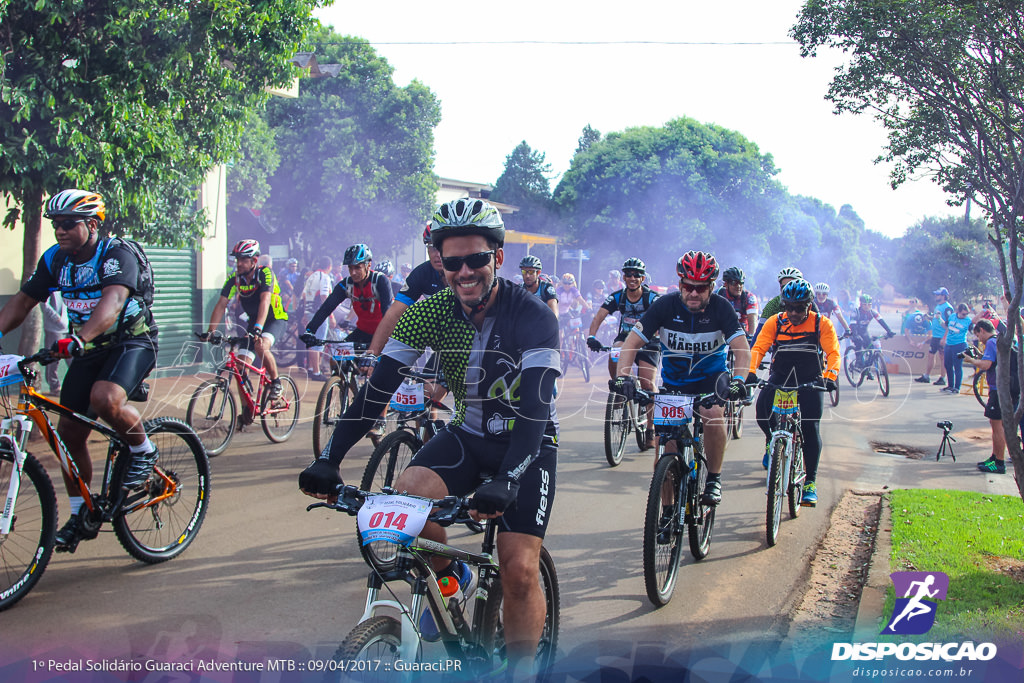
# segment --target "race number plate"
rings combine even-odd
[[[354,342],[340,342],[338,343],[332,344],[332,356],[335,361],[341,361],[355,358],[356,354],[354,347]]]
[[[424,391],[422,383],[404,381],[392,398],[390,404],[391,409],[402,412],[417,412],[425,409]]]
[[[10,386],[16,384],[21,383],[23,378],[17,365],[17,363],[23,359],[23,356],[13,355],[0,355],[0,387]]]
[[[666,426],[676,426],[688,424],[692,418],[694,397],[689,395],[659,394],[655,394],[653,421],[655,425]]]
[[[377,541],[382,541],[405,546],[409,545],[419,534],[428,518],[431,506],[428,501],[396,495],[388,496],[370,496],[359,510],[357,518],[357,526],[364,545]]]
[[[790,391],[776,390],[773,405],[773,411],[782,414],[791,414],[796,412],[798,408],[797,401],[797,391]]]

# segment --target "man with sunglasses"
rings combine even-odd
[[[753,333],[756,328],[758,309],[758,302],[756,296],[751,292],[744,289],[744,272],[739,268],[734,266],[725,270],[723,274],[724,285],[717,291],[718,295],[723,297],[732,305],[736,312],[741,326],[748,337],[748,341],[752,340]]]
[[[75,412],[98,416],[128,441],[133,458],[124,484],[128,489],[144,485],[151,475],[159,453],[143,431],[141,415],[127,400],[157,363],[157,329],[151,311],[139,292],[140,262],[129,246],[118,238],[99,237],[99,229],[106,215],[105,203],[101,194],[70,188],[50,197],[43,216],[53,222],[57,244],[44,252],[32,276],[0,311],[0,334],[16,329],[36,305],[46,300],[51,292],[60,290],[68,310],[69,328],[52,346],[53,356],[72,359],[61,387],[60,403]],[[65,486],[69,496],[71,517],[57,533],[55,548],[58,552],[74,552],[82,539],[95,538],[96,530],[88,531],[80,524],[84,499],[75,482],[65,477]],[[61,417],[56,428],[86,484],[92,485],[93,468],[87,444],[90,428]]]
[[[433,218],[431,236],[441,254],[448,288],[411,306],[401,318],[368,384],[339,422],[328,450],[298,477],[301,490],[320,499],[336,496],[341,458],[365,432],[401,382],[403,370],[414,364],[427,346],[440,350],[440,363],[456,400],[453,418],[446,428],[418,451],[395,485],[396,489],[431,498],[467,494],[475,489],[472,506],[482,518],[498,518],[497,548],[505,600],[503,623],[511,676],[528,675],[543,627],[545,605],[539,582],[539,556],[555,491],[557,424],[552,394],[559,371],[558,320],[538,298],[496,275],[503,261],[504,224],[496,208],[484,200],[471,198],[442,203]],[[458,577],[464,594],[471,592],[472,574],[457,563],[435,565],[440,574]],[[429,523],[419,535],[444,543],[445,529]],[[420,617],[421,632],[436,632],[431,616]]]
[[[758,325],[753,336],[755,340],[767,320],[783,311],[781,292],[784,287],[791,282],[798,279],[804,279],[801,271],[795,267],[784,267],[778,272],[777,279],[779,284],[780,294],[767,301],[762,310],[758,321]],[[817,313],[820,312],[815,302],[812,299],[811,306],[812,310]]]
[[[622,271],[625,287],[610,294],[598,308],[590,325],[587,345],[593,351],[600,351],[602,345],[596,335],[607,315],[618,312],[619,316],[619,330],[612,347],[621,347],[635,325],[659,296],[645,285],[646,266],[640,258],[632,257],[623,262]],[[656,338],[636,352],[637,374],[641,388],[649,392],[654,391],[654,377],[660,358],[660,342]],[[653,426],[653,404],[647,410],[648,429],[645,450],[653,447],[655,438]],[[617,363],[609,354],[608,365],[610,377],[614,379],[617,373]]]
[[[533,255],[526,255],[519,264],[523,280],[522,287],[542,300],[552,311],[557,316],[558,314],[558,297],[555,292],[554,286],[541,277],[542,264],[541,260]]]
[[[813,382],[822,382],[829,391],[835,390],[840,364],[839,342],[833,324],[828,317],[811,310],[813,292],[810,283],[801,278],[788,282],[780,294],[783,311],[768,320],[756,338],[750,360],[747,382],[752,384],[757,381],[756,370],[769,349],[775,346],[768,381],[775,385],[792,386]],[[821,450],[819,426],[824,404],[823,393],[813,389],[801,389],[796,396],[800,409],[806,477],[802,492],[801,506],[812,507],[817,505],[816,476]],[[769,421],[776,389],[764,389],[758,395],[755,412],[758,425],[769,441],[771,436]],[[770,455],[766,446],[762,464],[766,470],[770,465]]]
[[[726,300],[711,291],[719,270],[716,260],[709,252],[689,251],[677,261],[677,272],[680,278],[679,296],[666,295],[658,298],[632,329],[623,345],[613,389],[629,398],[635,390],[635,379],[629,374],[640,347],[658,340],[662,353],[662,375],[663,391],[693,395],[715,393],[721,400],[744,398],[747,394],[743,374],[728,378],[727,347],[733,351],[736,369],[749,366],[750,349],[734,310]],[[701,498],[705,505],[718,505],[722,498],[721,472],[727,435],[723,406],[699,409],[705,425],[705,451],[708,461],[708,479]],[[678,447],[669,443],[665,449]]]

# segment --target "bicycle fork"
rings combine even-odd
[[[768,448],[769,458],[772,458],[775,451],[775,445],[779,440],[783,440],[785,444],[784,451],[784,462],[779,464],[782,470],[782,485],[776,495],[785,495],[789,485],[790,469],[790,465],[792,458],[793,443],[792,436],[787,430],[777,430],[772,433]],[[771,464],[770,460],[766,482],[766,495],[767,493],[767,486],[772,473]]]
[[[26,416],[18,415],[11,418],[4,418],[0,424],[0,447],[6,446],[10,448],[13,456],[12,470],[8,489],[2,513],[0,513],[0,538],[7,536],[11,531],[14,520],[14,508],[20,488],[20,482],[26,455],[24,448],[32,423]]]

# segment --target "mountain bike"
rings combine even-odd
[[[626,401],[624,397],[614,391],[610,391],[607,398],[603,427],[605,455],[610,466],[614,467],[621,463],[626,442],[630,434],[634,434],[638,449],[642,449],[646,446],[647,430],[646,414],[642,414],[639,404],[636,400]],[[609,352],[612,360],[617,365],[621,348],[602,346],[598,352]]]
[[[6,498],[0,518],[0,610],[7,609],[27,594],[39,580],[54,551],[58,509],[53,483],[40,461],[26,450],[31,429],[37,427],[54,453],[65,475],[76,483],[85,503],[78,513],[83,541],[96,538],[104,523],[110,523],[121,545],[134,559],[151,564],[167,561],[181,554],[194,540],[207,513],[210,491],[209,465],[201,440],[183,421],[167,417],[146,420],[142,426],[160,455],[147,481],[129,488],[123,484],[133,458],[126,440],[112,429],[41,394],[33,388],[37,373],[28,366],[34,363],[46,364],[60,360],[45,349],[29,357],[7,356],[0,358],[0,401],[6,416],[0,421],[0,491]],[[49,413],[88,427],[109,443],[99,488],[91,491],[50,419]],[[19,389],[17,397],[9,395],[16,385]]]
[[[589,382],[590,376],[590,365],[587,358],[587,350],[585,336],[582,327],[582,319],[578,314],[570,318],[566,326],[562,328],[561,366],[563,378],[567,373],[569,368],[574,365],[579,367],[585,382]]]
[[[214,334],[207,340],[214,345],[224,344],[227,348],[226,358],[215,367],[215,377],[204,381],[194,390],[187,407],[185,420],[198,433],[211,457],[221,454],[228,446],[235,433],[259,417],[264,434],[273,442],[280,443],[288,439],[297,424],[300,406],[299,394],[295,382],[286,374],[277,375],[284,391],[278,399],[270,398],[270,381],[265,368],[257,368],[236,353],[236,348],[249,340],[248,336],[224,337]],[[243,406],[243,415],[238,420],[238,406],[230,388],[231,378],[234,378]],[[258,385],[254,388],[248,372],[256,373]],[[204,336],[196,333],[201,340]]]
[[[750,405],[750,398],[737,401],[731,400],[725,401],[725,420],[727,435],[726,446],[730,440],[742,438],[743,426],[743,411],[746,406]],[[734,355],[731,347],[728,351],[727,366],[730,376],[745,376],[747,368],[741,368],[739,373],[736,372],[734,367],[735,363]]]
[[[368,349],[368,344],[363,343],[323,340],[318,339],[314,345],[322,345],[330,349],[331,361],[331,375],[321,389],[317,399],[313,421],[313,443],[314,457],[319,457],[328,444],[338,422],[367,379],[367,375],[360,372],[360,368],[357,360],[359,353]],[[371,433],[370,437],[375,448],[380,442],[380,436]]]
[[[371,569],[365,608],[357,626],[343,640],[333,658],[329,679],[340,680],[343,675],[360,680],[394,680],[395,661],[418,662],[425,655],[417,621],[424,608],[430,610],[440,635],[440,642],[447,657],[463,662],[473,679],[504,674],[507,669],[503,623],[503,598],[501,571],[496,560],[496,523],[487,519],[480,553],[416,537],[428,520],[446,526],[469,521],[469,498],[450,496],[438,500],[400,494],[389,488],[380,494],[342,485],[337,503],[312,503],[306,510],[323,507],[358,516],[357,528],[365,544],[387,542],[396,548],[385,560],[372,553],[363,553]],[[550,667],[556,652],[559,627],[559,589],[554,563],[547,550],[541,547],[539,577],[546,608],[543,631],[536,651],[536,669],[542,672]],[[443,597],[431,561],[433,557],[457,559],[469,565],[477,574],[476,589],[462,599]],[[404,602],[389,585],[398,581],[409,585],[412,599]],[[381,611],[397,611],[397,618]]]
[[[810,389],[825,392],[826,388],[814,382],[801,384],[795,387],[786,387],[761,380],[757,386],[763,390],[774,389],[775,393],[769,422],[771,434],[767,450],[770,460],[767,479],[766,535],[767,544],[771,547],[777,543],[783,507],[783,499],[787,499],[791,519],[799,516],[806,473],[804,459],[800,409],[797,398],[799,390]]]
[[[703,441],[703,420],[694,407],[710,407],[723,402],[714,394],[690,395],[663,392],[652,394],[637,388],[636,394],[641,407],[653,402],[655,429],[659,437],[655,467],[647,500],[643,533],[643,562],[645,586],[648,597],[657,608],[668,604],[674,591],[682,552],[681,541],[684,529],[688,532],[690,549],[695,560],[700,561],[708,555],[712,538],[716,506],[702,504],[700,497],[707,480],[707,465]],[[674,440],[677,453],[666,452],[665,443]]]
[[[853,387],[860,387],[868,374],[873,371],[878,383],[882,396],[888,396],[890,389],[889,375],[881,348],[872,347],[858,350],[852,345],[845,350],[843,361],[843,366],[846,377]],[[870,337],[872,344],[886,335]]]

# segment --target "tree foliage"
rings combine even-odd
[[[552,170],[543,152],[533,150],[524,139],[507,157],[503,173],[497,180],[489,197],[496,201],[516,206],[520,210],[505,219],[508,227],[531,231],[546,233],[553,228],[553,212],[549,176]]]
[[[349,243],[364,242],[381,247],[402,243],[416,235],[433,210],[438,183],[433,173],[433,131],[440,120],[440,103],[430,90],[416,80],[401,88],[393,82],[393,68],[365,40],[339,35],[323,28],[311,36],[306,48],[314,51],[320,62],[342,64],[337,77],[302,80],[299,98],[269,102],[266,120],[275,132],[281,163],[271,181],[272,191],[263,211],[274,231],[303,245],[309,257],[325,244],[338,245],[339,255]]]
[[[578,140],[578,144],[574,154],[579,154],[584,152],[601,139],[601,135],[599,131],[595,129],[588,123],[584,128]]]
[[[226,180],[228,203],[249,208],[260,208],[270,195],[270,179],[280,164],[281,159],[277,149],[274,132],[268,126],[265,118],[257,111],[252,111],[248,117],[245,126],[245,132],[240,141],[240,146],[233,162],[229,165]]]
[[[103,192],[111,214],[106,226],[114,232],[129,231],[148,241],[178,244],[202,233],[204,221],[194,210],[195,188],[212,166],[233,158],[247,112],[266,101],[265,85],[286,85],[296,71],[287,63],[312,22],[311,13],[320,0],[270,0],[254,4],[236,0],[181,3],[168,0],[112,0],[103,4],[81,0],[10,0],[0,12],[0,45],[3,51],[3,75],[0,86],[0,191],[9,193],[28,210],[44,195],[73,185]],[[8,224],[17,218],[17,212],[7,215]]]
[[[1024,251],[1020,240],[1024,213],[1024,5],[1018,0],[873,0],[808,0],[791,32],[805,56],[814,56],[820,48],[839,49],[848,55],[848,60],[838,71],[827,93],[839,112],[872,112],[889,131],[888,144],[882,158],[893,163],[892,181],[895,186],[916,175],[930,175],[959,203],[969,198],[989,213],[993,233],[991,237],[1005,290],[1011,293],[1010,310],[1018,311],[1024,286]],[[1022,341],[1018,315],[1008,319],[1009,330],[999,344],[999,384],[1004,428],[1015,465],[1017,486],[1024,498],[1024,455],[1016,435],[1018,422],[1024,414],[1024,401],[1010,411],[1008,362],[1012,337]]]
[[[998,258],[988,239],[988,226],[984,220],[978,219],[965,223],[960,217],[926,218],[910,228],[899,241],[895,251],[894,268],[899,290],[926,302],[932,301],[931,292],[941,286],[947,287],[952,301],[965,301],[985,296],[993,298],[1000,292]]]

